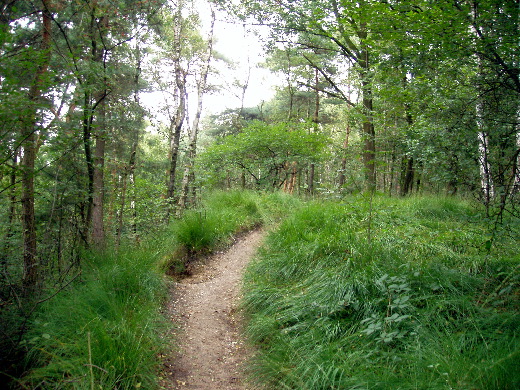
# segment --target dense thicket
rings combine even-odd
[[[301,170],[307,177],[301,185],[313,188],[314,180],[321,191],[354,190],[361,187],[377,189],[386,193],[405,195],[415,191],[471,192],[489,204],[496,199],[511,206],[519,184],[519,50],[518,45],[519,13],[517,1],[365,1],[310,0],[295,2],[290,1],[246,2],[234,10],[245,20],[251,17],[272,30],[266,65],[279,75],[282,82],[275,99],[262,107],[258,115],[268,122],[305,120],[314,123],[308,131],[329,134],[336,140],[331,145],[333,160],[317,165],[313,163]],[[236,129],[244,126],[235,121],[227,125]],[[222,126],[222,120],[217,120],[217,126]]]

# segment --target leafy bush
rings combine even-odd
[[[255,188],[260,189],[279,188],[285,179],[285,174],[281,174],[290,164],[293,168],[306,166],[310,162],[317,162],[325,158],[326,152],[325,148],[329,140],[323,134],[308,132],[314,126],[309,123],[292,122],[271,124],[260,121],[251,121],[239,134],[232,134],[223,138],[221,142],[211,145],[200,156],[200,161],[208,175],[207,179],[208,183],[216,184],[223,181],[227,174],[236,170],[253,180]]]
[[[488,230],[476,210],[467,203],[456,199],[416,198],[401,200],[375,198],[371,207],[363,198],[350,198],[345,204],[313,203],[298,211],[269,236],[259,257],[249,268],[246,278],[244,305],[248,314],[248,336],[258,351],[251,364],[251,378],[268,388],[303,389],[499,389],[517,389],[520,385],[520,373],[514,367],[518,365],[520,352],[519,257],[516,251],[517,239],[502,240],[500,247],[486,248]]]

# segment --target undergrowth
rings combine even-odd
[[[159,314],[165,291],[162,275],[158,271],[156,264],[158,257],[153,255],[148,248],[134,249],[98,254],[88,253],[84,255],[81,279],[67,291],[63,291],[40,307],[24,342],[29,351],[27,358],[29,372],[20,383],[22,388],[39,389],[120,389],[153,388],[157,380],[157,355],[167,342],[159,337],[163,322]]]
[[[270,193],[262,194],[246,191],[217,191],[209,194],[202,199],[200,207],[187,211],[182,218],[170,226],[170,233],[173,238],[175,250],[168,254],[163,260],[162,268],[170,275],[182,275],[190,272],[191,265],[199,257],[217,249],[228,246],[236,236],[245,231],[253,229],[266,223],[271,223],[291,212],[300,203],[296,198],[282,193]]]
[[[247,335],[257,351],[250,368],[252,381],[266,389],[410,389],[511,390],[520,388],[520,320],[519,285],[520,281],[518,243],[519,229],[502,236],[489,245],[489,226],[473,204],[451,198],[431,198],[400,199],[375,198],[372,207],[363,198],[353,198],[343,204],[315,202],[298,211],[269,236],[257,259],[249,268],[246,276],[244,305],[248,318]]]
[[[58,291],[40,306],[30,321],[29,328],[20,346],[26,352],[25,375],[20,379],[15,379],[17,388],[28,389],[156,389],[160,372],[159,354],[172,347],[171,340],[166,339],[165,322],[160,312],[168,291],[164,272],[178,274],[186,271],[187,263],[198,256],[230,244],[234,235],[260,225],[265,221],[274,221],[290,212],[299,202],[292,197],[282,194],[256,194],[248,192],[214,192],[201,201],[201,208],[188,211],[182,219],[175,221],[163,231],[144,239],[141,243],[102,252],[86,252],[81,256],[80,275],[64,291]]]

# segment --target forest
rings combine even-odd
[[[229,244],[232,236],[265,225],[271,232],[244,279],[244,304],[248,339],[258,352],[250,364],[252,384],[270,389],[519,389],[520,337],[520,4],[519,0],[141,0],[3,0],[0,4],[0,380],[12,389],[157,389],[158,353],[170,342],[158,337],[165,325],[161,313],[169,278],[181,277],[193,259]],[[249,45],[261,44],[262,60],[256,63],[250,58],[240,64],[217,50],[221,25],[234,25]],[[273,95],[248,106],[248,97],[259,93],[253,86],[263,71],[276,84]]]

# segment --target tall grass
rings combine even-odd
[[[121,247],[118,251],[107,250],[101,253],[85,252],[82,257],[81,276],[65,290],[40,306],[30,325],[30,330],[22,343],[27,352],[27,374],[17,382],[22,388],[39,389],[157,389],[160,362],[158,357],[161,352],[171,348],[170,340],[165,339],[165,321],[160,313],[167,291],[164,269],[177,273],[183,273],[187,262],[199,255],[229,244],[234,235],[259,225],[269,218],[273,219],[288,213],[298,202],[281,194],[268,194],[260,195],[249,192],[214,192],[204,198],[199,209],[188,211],[182,219],[174,221],[170,226],[143,241],[140,246]]]
[[[171,225],[170,233],[174,240],[175,250],[163,259],[163,268],[170,274],[175,275],[189,272],[190,264],[200,256],[219,248],[229,245],[236,236],[242,232],[249,230],[267,223],[271,223],[290,213],[301,204],[296,198],[280,193],[261,194],[248,191],[218,191],[210,193],[202,199],[200,207],[187,211],[182,219]]]
[[[154,388],[158,371],[157,355],[165,345],[165,341],[159,338],[160,330],[163,325],[159,312],[165,290],[162,277],[157,268],[158,257],[145,248],[139,249],[132,248],[115,253],[85,254],[81,281],[68,291],[62,292],[43,306],[33,323],[25,342],[30,351],[28,358],[31,371],[22,381],[24,386],[33,389],[119,389]]]
[[[268,237],[265,247],[247,272],[244,305],[248,314],[248,336],[258,351],[251,365],[251,379],[265,388],[288,389],[520,389],[520,327],[518,234],[504,237],[491,248],[486,244],[490,233],[482,217],[471,204],[451,198],[432,198],[396,199],[375,198],[372,209],[361,197],[344,203],[312,203],[283,222],[279,229]]]

